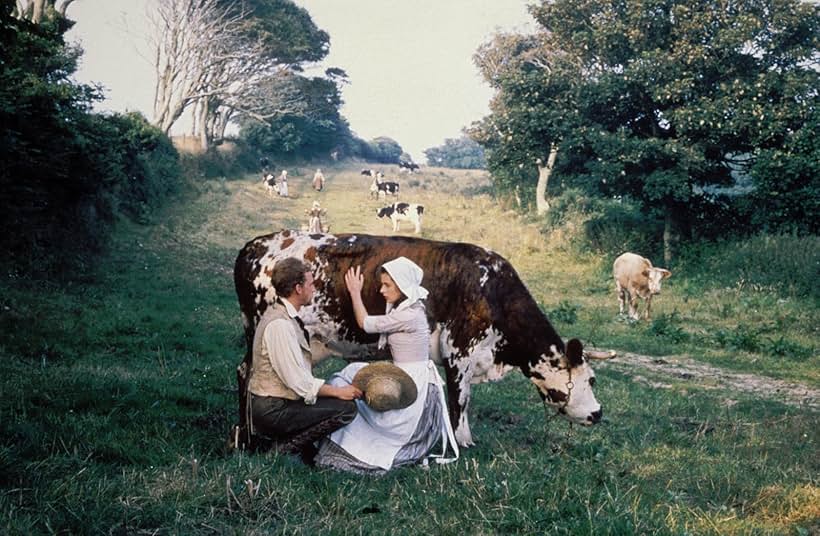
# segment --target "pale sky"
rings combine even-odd
[[[533,23],[525,8],[533,0],[295,0],[297,4],[307,9],[317,26],[329,33],[331,41],[330,54],[320,67],[340,67],[348,73],[350,83],[343,88],[344,105],[342,111],[356,134],[366,140],[385,135],[394,139],[418,162],[424,162],[424,149],[443,144],[445,138],[459,138],[462,128],[486,115],[492,91],[483,81],[471,60],[477,47],[497,31],[530,31]],[[68,15],[78,23],[68,34],[69,41],[81,43],[85,51],[76,79],[82,82],[98,82],[106,88],[106,101],[97,108],[112,111],[140,110],[151,120],[154,80],[146,37],[150,31],[145,14],[154,0],[78,0],[70,6]]]

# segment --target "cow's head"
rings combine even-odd
[[[566,343],[566,349],[563,355],[557,348],[552,347],[553,355],[542,355],[540,360],[531,366],[528,376],[538,389],[543,400],[571,422],[583,425],[591,425],[600,421],[602,414],[601,407],[594,395],[593,390],[595,375],[584,356],[582,343],[575,338]]]
[[[671,272],[669,270],[653,267],[644,270],[643,275],[647,278],[649,293],[653,295],[661,293],[661,281],[671,276]]]

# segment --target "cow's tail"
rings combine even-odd
[[[253,428],[251,416],[251,398],[248,390],[250,378],[252,371],[252,352],[254,325],[254,314],[252,308],[242,302],[242,296],[251,296],[253,292],[250,275],[249,242],[238,254],[234,267],[234,282],[237,295],[240,299],[240,309],[243,313],[245,327],[246,352],[244,357],[237,367],[237,386],[239,423],[232,430],[229,446],[239,449],[248,449],[253,447]]]

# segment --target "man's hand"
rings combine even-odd
[[[353,385],[346,385],[348,386],[335,387],[336,393],[335,397],[344,400],[352,400],[361,398],[363,394],[362,391]]]
[[[352,385],[339,386],[335,386],[328,384],[323,384],[318,392],[318,396],[334,398],[345,400],[353,400],[361,398],[363,394],[361,390]]]

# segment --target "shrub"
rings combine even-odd
[[[648,333],[673,343],[680,343],[688,340],[688,335],[678,324],[678,312],[673,312],[672,314],[668,314],[661,315],[654,319],[647,329]]]
[[[554,321],[570,325],[576,323],[577,321],[579,306],[566,301],[561,301],[556,308],[551,310],[548,314],[549,318]]]
[[[816,284],[817,270],[820,265],[820,236],[798,236],[794,234],[761,234],[749,238],[689,244],[682,251],[678,271],[690,274],[703,285],[729,287],[743,286],[749,288],[772,289],[794,295],[820,297],[820,287]]]
[[[815,354],[812,348],[807,348],[797,343],[788,340],[782,335],[777,338],[768,338],[763,341],[762,347],[765,351],[773,356],[784,357],[793,360],[802,360],[810,357]]]
[[[731,350],[738,350],[750,352],[757,352],[760,348],[756,330],[749,329],[743,326],[737,326],[736,328],[730,329],[718,329],[713,335],[716,343],[719,347]]]
[[[121,168],[113,171],[121,181],[116,188],[119,208],[122,212],[136,219],[143,219],[166,200],[167,196],[177,191],[180,183],[179,155],[168,137],[160,130],[150,124],[141,114],[134,112],[122,115],[116,114],[105,118],[112,128],[107,140],[110,147],[120,158]]]

